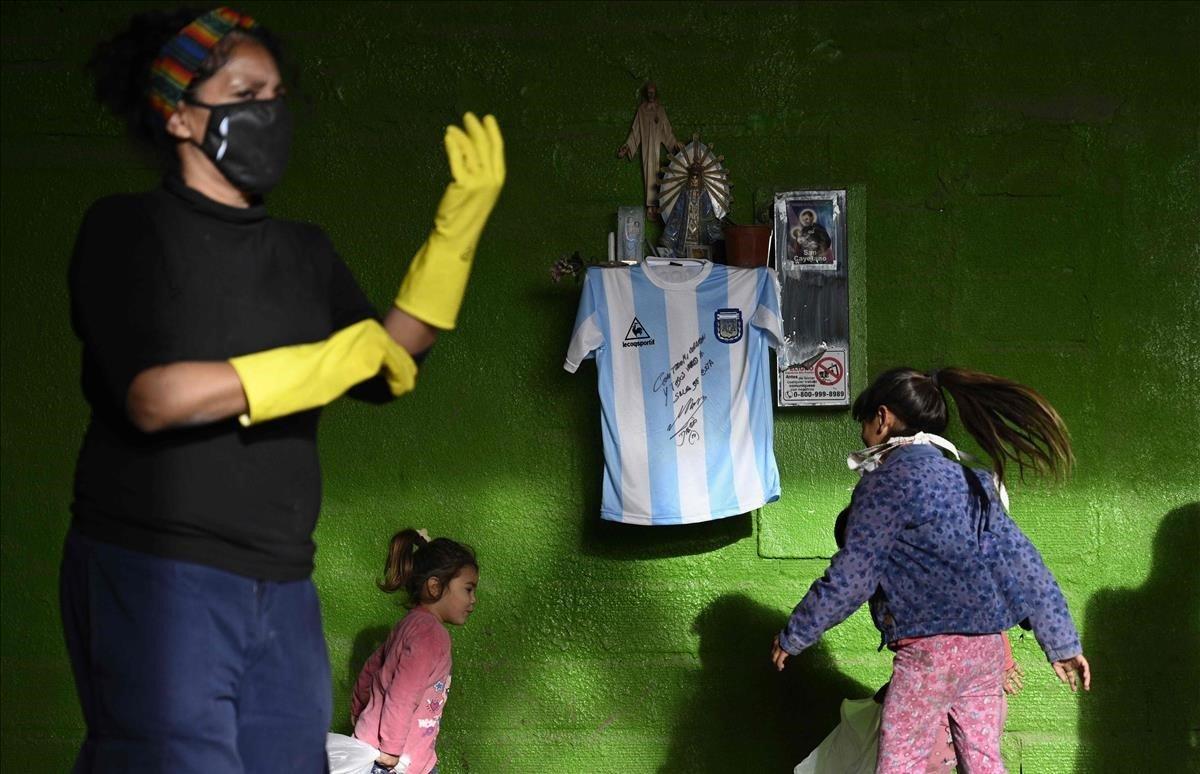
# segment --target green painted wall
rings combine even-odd
[[[1200,771],[1200,498],[1194,440],[1200,390],[1200,6],[1195,3],[1083,4],[536,4],[404,5],[251,2],[245,7],[284,35],[299,71],[299,134],[289,177],[271,203],[278,214],[322,223],[373,298],[384,305],[428,226],[445,178],[440,129],[467,108],[497,113],[509,144],[510,181],[486,235],[460,329],[440,342],[414,395],[384,411],[346,403],[329,409],[322,433],[326,494],[316,577],[324,602],[339,724],[357,666],[400,612],[374,585],[388,535],[409,524],[474,543],[484,564],[478,613],[455,637],[456,679],[440,745],[447,772],[785,772],[833,726],[840,697],[870,694],[890,671],[863,610],[778,676],[767,665],[768,640],[823,565],[833,516],[855,481],[842,462],[858,433],[845,413],[777,412],[777,449],[786,495],[759,514],[698,527],[648,530],[599,523],[600,444],[593,368],[571,377],[560,370],[578,290],[549,282],[551,261],[576,249],[599,256],[616,206],[639,202],[639,166],[616,161],[643,77],[653,77],[680,135],[699,131],[725,154],[736,186],[733,216],[746,221],[760,186],[850,188],[862,376],[896,364],[960,364],[998,372],[1041,388],[1073,428],[1079,472],[1066,486],[1014,485],[1014,513],[1061,579],[1095,669],[1095,690],[1078,698],[1056,683],[1031,638],[1014,641],[1028,687],[1011,705],[1003,749],[1012,771]],[[129,149],[117,125],[93,106],[81,66],[93,44],[141,4],[5,3],[2,9],[2,125],[3,521],[2,770],[29,772],[69,759],[82,730],[57,626],[56,576],[75,453],[87,415],[77,385],[77,348],[68,330],[64,275],[73,233],[86,204],[105,193],[150,187],[156,174]]]

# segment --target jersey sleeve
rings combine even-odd
[[[600,312],[597,296],[597,284],[602,282],[595,270],[589,270],[585,276],[582,293],[572,336],[564,363],[564,369],[574,374],[583,360],[594,357],[596,351],[604,345],[604,335],[600,322]]]
[[[756,309],[750,324],[762,331],[766,335],[769,347],[778,348],[783,345],[782,321],[780,310],[780,288],[778,278],[774,270],[769,268],[764,268],[758,284]]]

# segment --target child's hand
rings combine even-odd
[[[1053,662],[1052,666],[1061,681],[1069,684],[1072,692],[1077,691],[1077,682],[1082,682],[1084,690],[1090,690],[1090,666],[1082,653],[1069,658]]]
[[[1004,671],[1004,692],[1009,695],[1015,695],[1019,693],[1023,686],[1023,671],[1019,665],[1014,662],[1012,666]]]
[[[790,655],[787,651],[783,650],[779,643],[779,637],[777,634],[773,639],[771,660],[778,671],[783,671],[786,660]]]
[[[381,751],[379,756],[374,763],[371,774],[405,774],[411,761],[407,755],[397,756],[387,754]]]

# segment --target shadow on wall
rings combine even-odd
[[[613,522],[600,518],[604,466],[603,445],[599,424],[595,419],[600,413],[599,399],[591,400],[593,420],[589,427],[588,442],[580,444],[584,455],[580,470],[588,471],[584,485],[584,519],[580,537],[580,550],[584,556],[621,559],[652,559],[704,554],[730,545],[753,535],[752,513],[723,518],[708,522],[653,527]]]
[[[578,469],[588,471],[584,485],[583,524],[580,539],[580,549],[584,556],[623,559],[651,559],[704,554],[753,536],[752,512],[702,523],[651,527],[607,521],[600,518],[604,463],[603,446],[599,425],[595,420],[599,415],[599,402],[597,398],[591,402],[593,420],[589,427],[588,442],[579,444],[585,456]],[[653,531],[653,540],[648,540],[648,531]]]
[[[600,402],[595,392],[595,370],[590,366],[591,372],[582,376],[590,380],[586,416],[585,440],[578,444],[579,470],[584,472],[583,522],[579,549],[584,556],[619,559],[652,559],[705,554],[753,536],[753,512],[700,523],[649,527],[608,521],[600,518],[604,464],[603,441],[599,422]]]
[[[1096,674],[1091,692],[1080,701],[1081,752],[1075,766],[1079,772],[1200,772],[1200,503],[1192,503],[1167,513],[1156,534],[1150,575],[1139,588],[1100,591],[1087,604],[1084,650]]]
[[[753,772],[789,772],[837,725],[842,699],[870,697],[875,691],[839,672],[826,647],[821,642],[791,660],[781,674],[769,663],[770,642],[785,620],[778,610],[763,606],[742,595],[726,595],[714,601],[697,619],[692,627],[700,637],[700,673],[695,680],[695,687],[679,709],[666,763],[660,767],[659,774],[742,771]]]
[[[353,695],[353,689],[362,668],[367,660],[386,640],[391,631],[392,626],[374,626],[361,630],[356,637],[348,660],[345,684],[348,695]],[[352,735],[353,727],[348,716],[344,717],[333,717],[331,725],[331,730],[337,733]],[[398,619],[404,614],[402,610]]]
[[[753,535],[752,515],[745,514],[696,524],[649,527],[605,521],[599,518],[599,492],[601,483],[598,476],[594,488],[596,494],[588,498],[586,520],[582,529],[581,548],[585,555],[626,559],[649,559],[701,554],[713,551]],[[647,530],[654,530],[653,540],[647,540]]]

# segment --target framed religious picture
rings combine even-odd
[[[836,271],[845,248],[843,239],[840,244],[837,239],[844,223],[845,191],[798,191],[775,195],[775,240],[778,265],[781,272],[793,271]]]
[[[801,190],[775,194],[773,233],[774,257],[781,286],[781,310],[785,343],[782,354],[784,367],[777,371],[777,406],[847,407],[850,403],[849,368],[849,257],[847,247],[846,194],[844,190]]]

